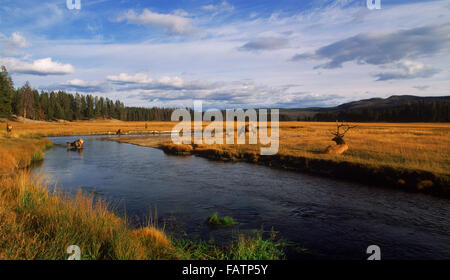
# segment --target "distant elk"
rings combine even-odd
[[[66,142],[68,150],[69,149],[83,149],[84,140],[83,139],[79,139],[73,142]]]
[[[11,126],[8,122],[6,125],[6,130],[8,134],[11,133],[13,128],[12,125]]]
[[[116,131],[116,135],[120,136],[122,134],[121,129],[119,129]]]
[[[346,133],[351,129],[357,127],[355,126],[351,126],[342,122],[340,125],[337,120],[336,123],[336,132],[332,132],[332,135],[336,136],[331,140],[336,142],[336,145],[331,145],[326,148],[325,153],[330,154],[335,154],[339,155],[343,153],[348,150],[348,146],[343,139]],[[344,130],[341,134],[340,129],[344,129]]]

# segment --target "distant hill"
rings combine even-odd
[[[360,100],[342,104],[338,106],[325,108],[310,108],[284,109],[280,110],[280,120],[289,121],[333,121],[337,120],[374,122],[378,121],[389,122],[450,122],[450,96],[432,97],[423,97],[408,95],[397,96],[395,95],[388,98],[375,98]]]

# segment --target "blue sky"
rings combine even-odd
[[[206,108],[292,107],[331,106],[354,100],[404,94],[427,96],[449,95],[450,83],[450,0],[428,1],[381,0],[381,10],[368,10],[365,0],[356,1],[344,0],[333,1],[267,0],[246,1],[220,0],[143,1],[81,0],[81,10],[68,10],[65,0],[40,1],[0,0],[0,64],[8,67],[17,87],[29,80],[34,87],[45,90],[62,90],[98,95],[121,100],[131,106],[192,106],[193,100],[202,100]]]

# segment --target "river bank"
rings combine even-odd
[[[185,155],[193,154],[214,160],[229,161],[245,161],[280,168],[312,173],[317,175],[350,180],[372,185],[425,193],[448,197],[450,192],[450,148],[450,125],[445,123],[361,123],[345,137],[350,149],[341,156],[323,154],[324,148],[333,143],[330,139],[330,133],[335,127],[335,123],[293,122],[280,122],[280,146],[278,155],[259,157],[260,145],[193,145],[174,147],[169,140],[165,141],[157,140],[153,137],[130,137],[129,134],[144,135],[167,135],[177,122],[126,122],[114,120],[95,120],[93,121],[57,122],[29,121],[25,122],[11,122],[13,129],[11,136],[40,137],[90,135],[115,135],[119,128],[124,136],[120,138],[112,138],[116,141],[159,148],[170,154]]]
[[[248,145],[239,150],[234,144],[230,148],[223,145],[188,145],[184,144],[178,145],[172,144],[169,137],[163,138],[132,136],[131,137],[109,138],[108,140],[162,149],[165,153],[180,156],[186,156],[193,155],[219,161],[234,162],[238,161],[264,165],[269,167],[285,169],[300,172],[304,172],[334,178],[353,181],[379,187],[391,188],[411,192],[419,192],[436,196],[450,198],[450,180],[448,175],[436,173],[424,170],[417,170],[399,167],[384,165],[379,165],[341,160],[335,158],[328,159],[280,154],[265,156],[260,156],[256,151],[245,149]]]
[[[133,227],[125,217],[117,216],[105,202],[95,199],[92,195],[78,191],[75,196],[63,193],[48,183],[44,175],[38,178],[31,178],[28,168],[44,159],[45,151],[52,147],[52,142],[37,136],[0,135],[0,168],[2,172],[0,178],[0,259],[12,260],[23,259],[67,259],[68,255],[66,251],[69,245],[78,245],[81,250],[81,260],[128,260],[143,259],[147,260],[164,259],[279,259],[284,257],[280,241],[264,239],[258,232],[253,236],[237,235],[232,243],[226,247],[218,247],[213,244],[171,237],[159,224],[150,221],[139,227]]]

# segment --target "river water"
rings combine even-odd
[[[118,214],[125,215],[138,225],[156,212],[160,224],[173,235],[225,244],[238,233],[248,233],[262,228],[267,232],[272,229],[288,244],[287,255],[289,259],[367,259],[366,249],[370,245],[379,245],[382,259],[450,259],[450,200],[425,195],[373,187],[245,163],[228,163],[213,161],[198,157],[184,157],[170,156],[157,149],[101,140],[99,136],[85,136],[85,147],[82,153],[66,150],[65,141],[73,141],[75,137],[60,137],[50,138],[56,145],[46,153],[44,163],[34,169],[33,173],[43,172],[61,189],[68,192],[74,192],[81,189],[109,202]],[[231,228],[211,228],[205,221],[215,211],[221,216],[231,216],[239,223]]]

